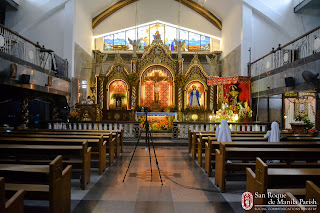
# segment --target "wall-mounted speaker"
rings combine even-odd
[[[295,79],[292,77],[289,77],[285,78],[285,83],[286,87],[290,87],[295,86]]]
[[[20,77],[20,83],[25,84],[29,84],[30,82],[30,75],[26,74],[22,74]]]

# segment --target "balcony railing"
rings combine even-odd
[[[38,66],[45,69],[55,71],[58,77],[68,77],[68,61],[59,57],[55,54],[54,54],[52,50],[45,49],[44,47],[34,43],[8,28],[0,24],[0,52],[2,52],[16,57],[30,63]]]
[[[277,49],[272,48],[272,51],[268,54],[262,57],[251,63],[250,69],[251,77],[254,77],[267,72],[291,63],[298,60],[305,58],[314,54],[320,52],[320,26],[305,34],[283,46],[279,45]]]

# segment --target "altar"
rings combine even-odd
[[[150,126],[151,130],[156,131],[171,131],[173,126],[173,122],[177,120],[177,113],[171,112],[149,112],[148,115],[148,119]],[[143,124],[146,119],[146,113],[144,112],[136,112],[136,121],[139,121],[142,126]]]
[[[132,60],[130,64],[124,61],[119,53],[115,54],[114,60],[111,66],[105,71],[95,76],[95,85],[94,89],[96,100],[102,110],[102,120],[122,120],[124,119],[143,122],[145,118],[144,113],[140,112],[142,107],[148,107],[151,111],[148,116],[154,125],[154,129],[168,129],[173,121],[186,122],[200,122],[213,121],[212,118],[221,108],[227,104],[234,108],[241,108],[236,102],[240,101],[244,109],[240,112],[247,113],[250,102],[250,78],[238,76],[234,77],[220,78],[208,74],[212,72],[220,67],[211,64],[209,69],[203,66],[198,54],[194,54],[193,58],[185,63],[181,53],[181,45],[177,44],[177,57],[172,57],[172,52],[164,44],[159,34],[155,34],[152,44],[146,48],[141,56],[137,55],[135,48],[133,48]],[[208,58],[208,55],[201,55],[203,59]],[[219,52],[213,57],[219,57]],[[243,119],[246,115],[239,115]]]

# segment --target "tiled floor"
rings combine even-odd
[[[99,179],[84,196],[80,196],[76,193],[85,193],[80,190],[73,190],[72,195],[73,213],[89,213],[112,212],[119,213],[123,212],[128,213],[132,212],[137,213],[149,212],[152,213],[162,212],[167,213],[174,212],[181,213],[196,212],[207,213],[220,212],[227,213],[235,212],[231,205],[226,200],[201,169],[190,156],[187,152],[187,148],[177,147],[157,147],[156,151],[159,162],[160,169],[168,177],[181,184],[198,188],[203,188],[212,190],[212,192],[185,188],[172,182],[162,175],[163,183],[162,187],[154,158],[152,158],[153,178],[152,183],[150,177],[150,164],[148,152],[145,152],[144,147],[138,147],[127,176],[124,182],[122,181],[129,162],[133,147],[126,147],[125,151],[122,155]],[[242,205],[238,201],[236,205]]]

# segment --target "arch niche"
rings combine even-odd
[[[127,82],[121,79],[115,79],[111,81],[107,86],[108,95],[107,102],[108,109],[117,109],[115,108],[122,109],[128,109],[129,98],[128,95],[129,88]],[[123,96],[125,97],[123,97],[117,98],[118,95],[119,97],[119,94]]]
[[[192,92],[194,86],[201,94],[201,95],[199,99],[200,106],[206,107],[204,108],[207,109],[207,86],[202,81],[198,80],[191,80],[193,81],[189,81],[186,85],[184,91],[185,95],[184,93],[185,101],[184,100],[185,105],[184,108],[185,108],[190,105],[190,95],[191,97],[190,93]]]
[[[163,65],[151,65],[142,72],[140,76],[140,85],[139,102],[140,106],[147,106],[153,108],[155,107],[155,103],[158,99],[159,107],[164,108],[170,106],[174,104],[174,78],[171,70]]]

